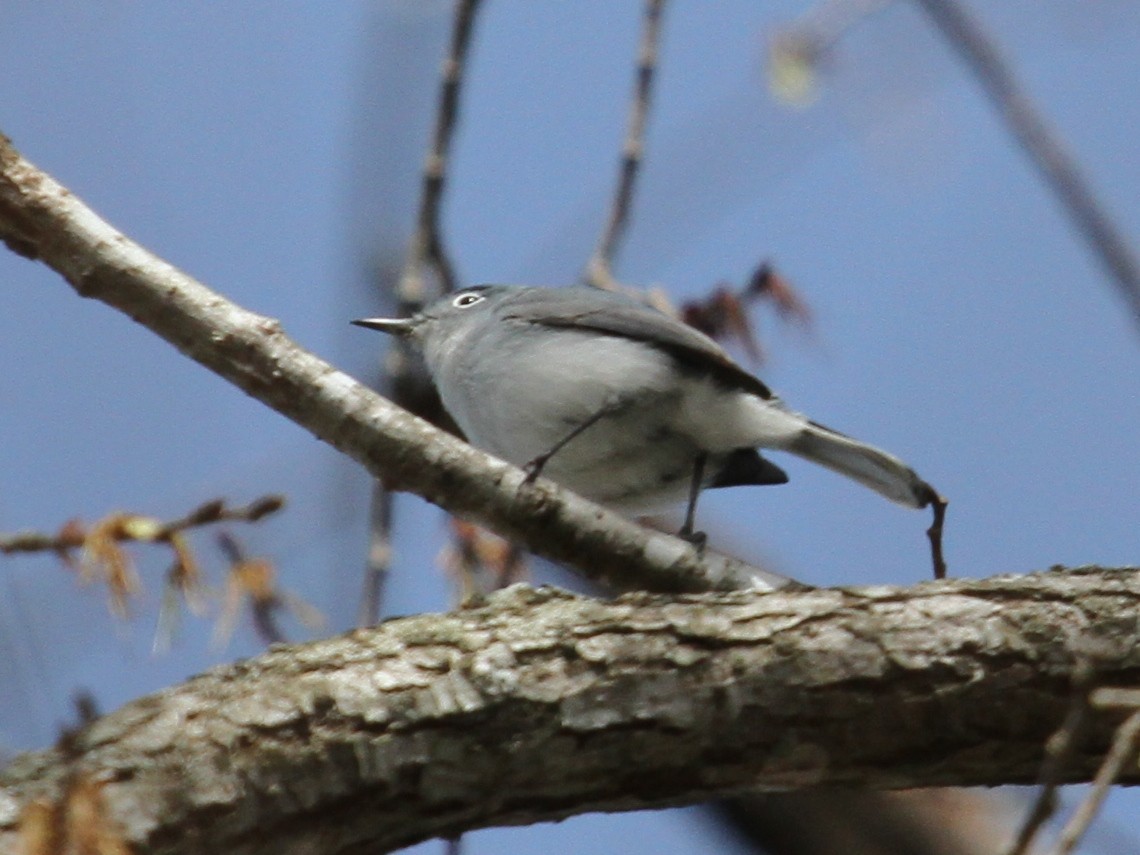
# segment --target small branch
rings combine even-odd
[[[369,521],[369,540],[359,601],[357,610],[356,625],[361,627],[374,625],[379,619],[382,609],[385,585],[390,571],[392,558],[392,525],[394,514],[394,495],[378,480],[374,480],[370,498]]]
[[[449,53],[444,61],[434,130],[425,161],[422,187],[415,229],[409,243],[403,268],[395,287],[397,308],[400,316],[407,316],[419,310],[437,291],[425,281],[425,272],[432,271],[438,281],[433,284],[446,293],[456,289],[457,278],[442,236],[441,211],[446,182],[449,153],[457,124],[467,56],[480,0],[456,0]],[[369,541],[357,619],[358,626],[374,625],[381,613],[383,589],[391,564],[391,526],[394,513],[394,497],[384,484],[378,481],[373,486],[369,519]],[[403,341],[393,344],[395,356],[385,366],[386,376],[381,387],[399,405],[436,424],[441,424],[439,399],[416,367],[419,359]]]
[[[1140,711],[1136,711],[1117,729],[1112,745],[1093,781],[1093,785],[1071,819],[1062,830],[1052,855],[1069,855],[1076,847],[1097,815],[1111,786],[1120,782],[1125,773],[1125,767],[1130,764],[1135,765],[1140,737]],[[1135,777],[1135,770],[1128,777]]]
[[[999,48],[963,4],[954,0],[916,0],[974,73],[1012,133],[1111,277],[1136,322],[1140,326],[1140,266],[1124,234],[1115,224],[1082,174],[1077,162],[1034,104],[1003,57]]]
[[[708,550],[699,555],[692,545],[670,535],[648,530],[543,479],[528,485],[523,471],[477,450],[393,404],[292,342],[276,321],[242,309],[134,243],[98,217],[75,196],[19,155],[6,138],[0,136],[0,236],[13,250],[52,266],[83,296],[98,299],[135,319],[187,355],[355,460],[392,489],[413,492],[459,516],[481,524],[551,560],[577,568],[588,577],[617,590],[696,591],[788,584],[763,570]]]
[[[1045,744],[1045,755],[1038,781],[1040,791],[1007,855],[1027,855],[1039,831],[1055,812],[1057,805],[1057,793],[1067,767],[1072,763],[1090,716],[1089,693],[1095,671],[1087,659],[1079,663],[1074,672],[1072,692],[1069,709],[1061,726]]]
[[[457,0],[451,42],[443,67],[441,87],[434,131],[424,166],[423,183],[417,220],[398,288],[400,303],[421,305],[429,299],[429,291],[423,277],[425,269],[431,269],[438,275],[443,292],[449,292],[456,288],[457,279],[443,241],[440,218],[442,200],[446,185],[448,158],[458,118],[461,91],[467,53],[480,0]]]
[[[24,754],[0,773],[0,852],[19,851],[16,836],[29,805],[53,804],[65,795],[67,775],[86,774],[102,786],[106,820],[135,851],[156,855],[380,852],[485,826],[551,821],[587,811],[640,809],[695,803],[748,790],[797,791],[834,787],[894,788],[1023,783],[1035,778],[1046,742],[1071,705],[1071,685],[1085,640],[1101,645],[1097,677],[1116,684],[1132,684],[1140,664],[1135,637],[1140,591],[1137,570],[1087,570],[1016,577],[761,595],[745,593],[670,598],[640,594],[605,603],[557,591],[516,586],[489,597],[483,607],[400,619],[308,645],[284,646],[130,703],[73,735],[67,752]],[[1098,715],[1061,776],[1066,783],[1088,779],[1113,741],[1114,716]],[[1122,780],[1140,782],[1140,772],[1128,770]]]
[[[612,265],[617,246],[624,234],[627,224],[637,178],[643,158],[645,132],[657,67],[662,13],[665,0],[645,0],[643,32],[639,49],[634,96],[630,106],[629,119],[617,184],[609,217],[593,255],[587,264],[584,279],[589,285],[615,291],[620,287],[612,272]]]
[[[0,554],[51,551],[84,582],[99,581],[107,588],[111,610],[122,619],[128,617],[130,603],[142,588],[128,551],[121,545],[130,542],[161,544],[170,549],[173,559],[165,574],[164,594],[155,641],[155,650],[165,648],[181,599],[194,614],[204,612],[202,576],[195,553],[185,532],[191,529],[226,521],[252,523],[283,508],[285,501],[283,496],[267,495],[243,507],[229,508],[221,498],[208,502],[181,518],[166,522],[138,514],[112,512],[88,526],[75,518],[64,524],[56,534],[26,533],[0,537]],[[82,550],[77,562],[72,553]]]
[[[943,533],[944,523],[948,502],[943,496],[936,494],[931,500],[933,516],[931,524],[926,533],[930,544],[934,579],[944,579],[947,575],[947,567],[944,556],[943,547]]]
[[[169,542],[174,535],[185,530],[222,522],[254,522],[281,509],[285,503],[284,497],[277,495],[266,495],[244,506],[227,507],[223,499],[208,501],[183,517],[165,523],[142,515],[118,514],[125,522],[116,528],[116,541]],[[82,547],[86,538],[86,529],[73,520],[55,534],[24,532],[0,536],[0,553],[6,554],[47,551],[61,553]]]

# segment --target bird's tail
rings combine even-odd
[[[939,493],[915,473],[910,467],[893,455],[809,420],[801,431],[784,449],[855,480],[876,491],[891,500],[908,507],[921,508],[939,501]]]

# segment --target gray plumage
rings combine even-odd
[[[697,459],[707,456],[702,483],[706,487],[785,483],[786,473],[756,452],[758,448],[785,450],[839,472],[908,507],[924,507],[936,499],[937,493],[902,461],[890,454],[825,427],[793,411],[711,339],[679,321],[623,295],[586,287],[544,288],[493,285],[466,289],[441,299],[409,319],[364,319],[355,324],[408,337],[419,346],[446,409],[473,444],[516,465],[525,465],[549,452],[585,423],[594,421],[550,457],[542,473],[585,497],[628,513],[650,512],[686,499]]]

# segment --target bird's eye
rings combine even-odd
[[[484,300],[485,296],[481,294],[473,292],[466,292],[455,297],[452,302],[453,307],[464,308],[478,303]]]

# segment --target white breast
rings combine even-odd
[[[516,325],[509,321],[483,328],[481,338],[428,356],[444,405],[472,443],[519,466],[550,450],[580,425],[604,409],[613,411],[553,455],[543,473],[582,495],[626,511],[645,511],[685,499],[694,461],[700,452],[721,452],[760,445],[779,445],[803,422],[750,394],[728,392],[711,380],[680,369],[668,354],[635,340],[580,331]]]

